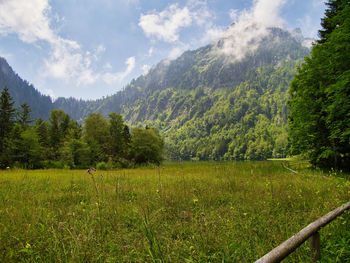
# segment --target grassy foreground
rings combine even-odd
[[[280,162],[236,162],[232,163],[193,163],[169,164],[164,167],[113,171],[95,171],[92,176],[82,170],[39,170],[35,171],[15,170],[0,172],[0,262],[251,262],[257,259],[316,219],[350,200],[350,182],[345,179],[322,175],[305,169],[296,175],[283,168]],[[321,230],[322,262],[346,262],[350,257],[350,212],[346,213]],[[305,243],[284,262],[309,262],[309,244]]]

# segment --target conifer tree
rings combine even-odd
[[[20,108],[17,115],[17,120],[20,125],[25,128],[29,126],[28,125],[33,121],[30,118],[31,109],[27,103],[23,103],[20,107]]]
[[[8,166],[10,161],[8,154],[9,142],[10,134],[14,124],[15,110],[13,106],[14,104],[6,86],[1,93],[0,98],[0,168],[4,168]]]
[[[299,69],[291,84],[290,95],[289,137],[293,154],[303,153],[308,157],[313,165],[328,169],[332,168],[346,170],[350,170],[350,4],[348,0],[331,0],[326,4],[330,7],[326,12],[326,16],[322,21],[323,30],[320,30],[321,40],[313,46],[311,57],[306,57],[305,62]]]

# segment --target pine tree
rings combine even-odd
[[[335,28],[339,26],[341,22],[342,22],[340,17],[338,15],[342,9],[343,10],[349,3],[349,0],[331,0],[326,4],[328,7],[325,12],[325,17],[321,19],[321,26],[324,28],[320,30],[319,31],[320,40],[318,40],[318,43],[323,43],[328,39],[330,34],[332,33]]]
[[[6,86],[1,93],[0,98],[0,168],[4,168],[8,166],[10,161],[8,155],[8,151],[10,140],[10,134],[14,124],[15,110],[13,106],[14,104]]]
[[[31,110],[28,104],[27,103],[23,103],[20,107],[20,108],[17,114],[17,122],[24,128],[28,127],[29,125],[33,120],[30,119],[30,116]]]
[[[349,1],[339,0],[330,0],[327,5],[331,8],[326,11],[326,16],[322,21],[323,30],[320,30],[321,40],[313,46],[311,57],[306,57],[305,62],[299,69],[291,84],[290,95],[289,137],[293,154],[303,153],[308,156],[313,165],[328,169],[333,168],[337,169],[350,170],[350,5]]]

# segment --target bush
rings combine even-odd
[[[97,163],[96,168],[99,170],[107,170],[113,168],[109,166],[111,165],[107,163],[102,161],[102,162]]]
[[[48,169],[52,168],[57,169],[61,169],[65,168],[65,166],[64,162],[60,161],[46,160],[41,163],[43,163],[43,167]]]

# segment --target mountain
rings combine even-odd
[[[309,49],[303,46],[304,39],[298,30],[291,33],[277,28],[272,28],[258,41],[253,39],[250,44],[255,45],[255,49],[250,48],[244,56],[237,59],[224,52],[220,52],[231,40],[229,35],[197,50],[184,52],[178,59],[172,61],[164,60],[152,68],[148,73],[134,80],[121,91],[112,96],[97,101],[83,102],[72,99],[55,101],[55,106],[63,109],[74,117],[84,118],[92,112],[99,112],[105,115],[112,111],[121,112],[130,124],[136,126],[154,126],[158,128],[165,139],[168,157],[172,159],[217,159],[262,159],[285,156],[287,151],[287,139],[286,126],[288,114],[288,95],[289,83],[296,71],[296,66],[302,63],[304,56],[309,55]]]
[[[53,110],[53,105],[50,97],[43,95],[38,91],[30,84],[26,81],[20,78],[13,70],[4,58],[0,57],[0,91],[2,91],[5,86],[9,89],[9,92],[15,103],[14,106],[18,108],[20,105],[26,102],[30,107],[32,111],[31,116],[32,119],[36,119],[40,117],[44,119],[48,117],[52,108]]]
[[[228,29],[228,34],[206,46],[192,51],[187,51],[175,60],[165,60],[152,67],[148,73],[133,80],[122,90],[111,96],[93,101],[59,98],[53,103],[52,108],[62,109],[75,119],[82,120],[94,112],[99,112],[106,116],[111,112],[120,112],[128,123],[134,126],[154,126],[158,128],[165,139],[168,157],[172,159],[210,159],[219,160],[262,159],[285,156],[287,151],[287,130],[288,105],[287,107],[289,83],[296,71],[296,66],[302,64],[304,56],[308,55],[310,50],[303,46],[304,39],[298,30],[290,32],[277,28],[269,28],[262,32],[253,28],[246,28],[249,38],[241,34],[234,35],[236,31]]]

